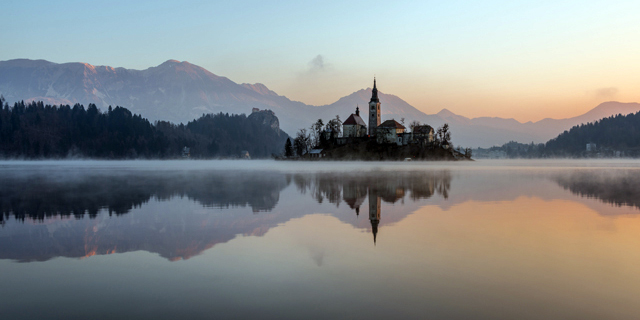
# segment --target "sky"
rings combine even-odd
[[[433,114],[444,108],[466,117],[493,116],[527,121],[577,116],[607,101],[640,102],[640,8],[640,1],[332,1],[67,1],[4,0],[0,22],[0,60],[23,58],[48,60],[56,63],[77,62],[144,70],[170,59],[189,62],[238,83],[263,83],[272,90],[291,99],[314,105],[329,104],[360,89],[370,87],[375,75],[380,92],[396,95],[427,114]]]

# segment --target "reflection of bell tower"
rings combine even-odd
[[[380,221],[381,205],[381,197],[372,195],[370,191],[369,198],[369,218],[371,223],[373,236],[374,240],[374,244],[376,244],[376,238],[378,231],[378,226]]]
[[[381,124],[380,109],[381,105],[378,96],[378,91],[376,87],[376,81],[374,77],[374,85],[372,91],[372,95],[371,99],[369,103],[369,135],[373,137],[376,133],[377,127]]]

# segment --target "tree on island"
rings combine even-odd
[[[436,132],[435,138],[435,142],[440,146],[450,145],[451,139],[451,135],[449,131],[449,126],[446,122],[443,126],[438,128]]]
[[[311,139],[311,143],[314,145],[319,145],[321,144],[322,134],[324,126],[323,120],[322,119],[318,119],[310,128],[311,132],[310,135]]]
[[[326,125],[326,131],[331,132],[331,138],[335,138],[340,137],[340,136],[342,132],[342,122],[338,114],[334,119],[329,120],[329,121]]]
[[[299,157],[307,153],[309,150],[311,142],[311,139],[306,129],[300,129],[297,134],[295,140],[294,138],[293,146],[297,155]]]
[[[285,157],[289,158],[293,156],[293,147],[290,138],[287,138],[284,149],[284,153]]]
[[[409,125],[410,130],[413,132],[415,127],[419,126],[422,124],[419,121],[415,120],[413,120]]]

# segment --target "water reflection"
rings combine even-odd
[[[368,196],[369,219],[375,244],[381,217],[381,205],[382,201],[393,204],[399,201],[404,202],[405,198],[415,201],[428,199],[436,193],[440,195],[446,200],[448,196],[452,177],[450,171],[446,170],[439,171],[375,172],[348,174],[322,173],[309,176],[297,175],[293,179],[299,192],[304,194],[310,193],[317,202],[322,203],[325,199],[338,207],[342,199],[359,217],[361,206]]]
[[[554,179],[560,186],[576,195],[587,198],[594,198],[606,203],[618,206],[632,206],[640,209],[640,173],[636,170],[602,170],[598,171],[586,170],[581,170],[557,175]]]
[[[636,319],[639,312],[635,298],[640,292],[639,255],[635,249],[640,245],[640,219],[637,193],[640,176],[633,170],[499,168],[430,168],[427,164],[420,170],[362,164],[366,169],[340,172],[278,171],[171,170],[158,172],[134,170],[95,172],[68,170],[24,175],[1,173],[0,202],[5,223],[0,229],[0,273],[7,274],[0,287],[0,309],[7,318],[116,318],[193,319],[226,318],[323,319],[420,318],[463,319]],[[33,307],[33,295],[47,296]]]
[[[383,172],[362,172],[351,174],[295,174],[264,172],[254,175],[231,172],[161,172],[129,172],[125,174],[82,174],[61,179],[59,175],[5,175],[0,191],[0,206],[4,224],[11,219],[19,224],[4,225],[0,234],[0,259],[11,259],[24,262],[43,261],[59,256],[79,258],[95,255],[142,250],[156,253],[172,261],[190,258],[219,243],[227,242],[239,234],[261,236],[273,227],[290,220],[314,212],[302,210],[307,202],[328,203],[338,209],[343,201],[355,214],[355,221],[338,211],[331,213],[358,228],[365,228],[358,219],[361,207],[368,203],[370,229],[374,244],[384,215],[381,204],[425,200],[438,193],[447,199],[452,177],[448,171],[391,173]],[[275,211],[282,191],[293,181],[297,193],[311,197],[299,199],[303,203],[284,203]],[[251,207],[251,215],[239,213],[224,214],[226,209]],[[399,212],[389,222],[401,220],[413,211],[408,208]],[[202,213],[197,207],[219,209]],[[135,208],[138,213],[131,215]]]
[[[526,194],[543,196],[547,188],[543,181],[534,190],[517,188],[533,184],[529,174],[499,175],[483,172],[457,178],[458,193],[449,201],[454,175],[448,170],[398,171],[364,171],[348,173],[312,173],[196,171],[175,171],[155,172],[134,170],[125,172],[85,172],[63,171],[52,174],[15,174],[3,171],[0,189],[0,222],[3,226],[0,232],[0,258],[21,261],[41,261],[60,256],[80,258],[98,254],[144,250],[156,253],[170,261],[188,259],[220,243],[228,242],[239,234],[261,236],[271,229],[294,218],[317,212],[309,203],[335,207],[328,213],[353,226],[371,232],[374,246],[379,240],[378,235],[382,226],[400,221],[438,194],[438,204],[445,207],[469,201],[498,200],[508,190],[513,198]],[[583,170],[551,174],[551,179],[571,193],[613,204],[640,207],[640,173],[630,170],[607,172]],[[293,197],[280,204],[281,193],[290,185],[300,197]],[[234,209],[250,208],[251,215],[223,212]],[[362,209],[368,211],[367,226],[359,218]],[[23,224],[5,225],[12,219]],[[127,215],[136,209],[141,212],[133,216]],[[200,212],[199,208],[219,210]],[[384,211],[395,207],[392,215]],[[353,212],[353,216],[345,215],[346,211]],[[501,186],[494,190],[486,186]]]
[[[22,175],[5,172],[0,177],[0,224],[10,217],[23,221],[27,218],[42,221],[56,216],[82,218],[86,215],[94,219],[101,209],[106,209],[109,215],[122,215],[149,202],[153,198],[163,201],[168,201],[175,197],[186,197],[206,206],[225,208],[250,206],[254,212],[271,211],[279,201],[279,193],[291,182],[286,176],[267,172],[257,175],[233,172],[109,172],[95,173],[87,172],[81,173],[64,171],[53,175],[42,174]]]

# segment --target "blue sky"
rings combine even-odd
[[[237,82],[263,83],[279,94],[311,104],[327,104],[371,84],[372,76],[376,74],[381,91],[397,95],[428,114],[444,108],[466,116],[490,116],[513,117],[521,121],[536,120],[546,117],[560,118],[580,114],[607,100],[640,101],[637,85],[640,80],[640,22],[640,1],[348,1],[230,1],[226,2],[204,1],[20,1],[4,0],[0,23],[0,61],[18,58],[44,59],[59,63],[80,61],[96,65],[144,69],[171,59],[190,62]]]

